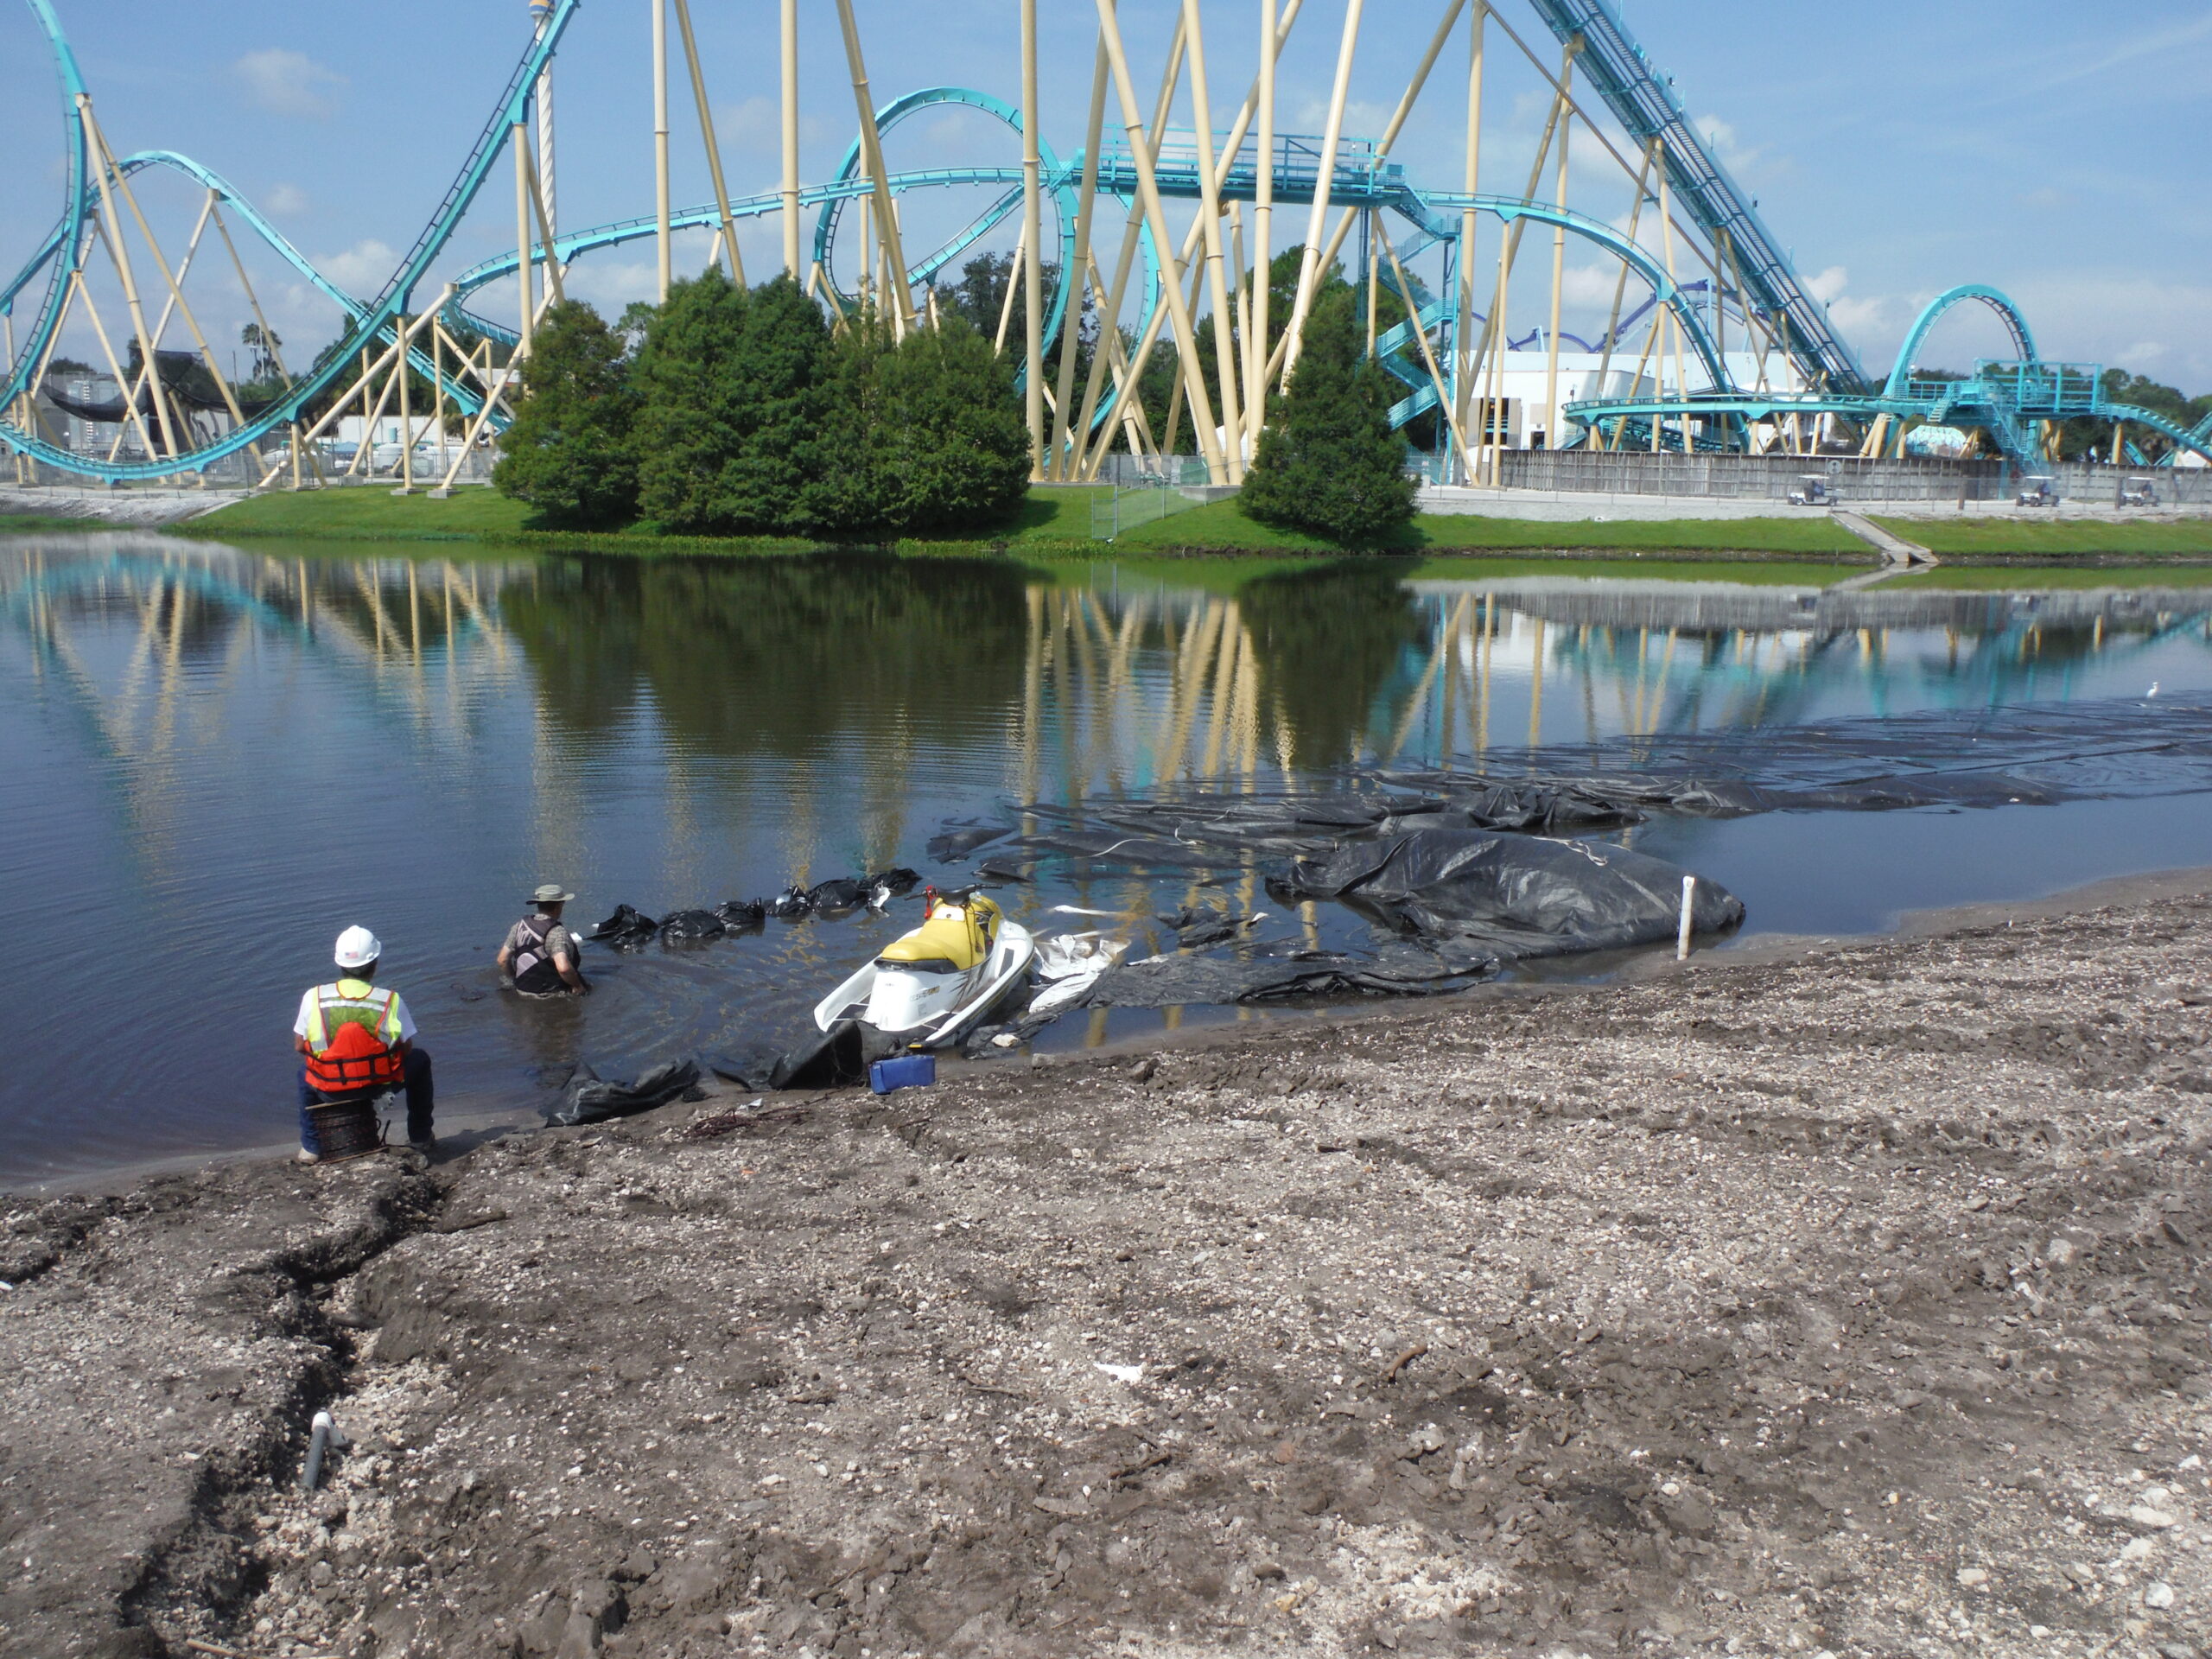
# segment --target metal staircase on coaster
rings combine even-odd
[[[1371,142],[1340,140],[1325,188],[1332,206],[1377,208],[1411,228],[1395,246],[1400,265],[1440,246],[1455,270],[1463,213],[1558,228],[1621,260],[1650,288],[1650,297],[1596,347],[1614,346],[1656,305],[1669,307],[1708,389],[1676,397],[1572,403],[1565,411],[1590,440],[1648,442],[1655,422],[1665,442],[1707,451],[1744,447],[1753,423],[1808,416],[1978,424],[2016,461],[2037,462],[2037,423],[2082,416],[2129,421],[2212,461],[2212,418],[2187,431],[2150,411],[2104,401],[2098,369],[2042,363],[2016,306],[1998,290],[1978,285],[1953,289],[1923,312],[1885,384],[1876,387],[1764,224],[1606,0],[1530,0],[1561,42],[1580,41],[1580,70],[1638,145],[1662,145],[1670,188],[1738,276],[1740,289],[1676,282],[1656,257],[1605,221],[1548,203],[1515,197],[1421,191]],[[362,353],[385,353],[515,129],[529,119],[535,85],[551,60],[582,0],[553,0],[545,24],[520,58],[459,171],[393,275],[372,300],[356,300],[330,283],[219,176],[169,151],[122,158],[118,173],[164,167],[197,180],[275,252],[341,307],[350,323],[343,345],[263,411],[181,455],[113,461],[71,453],[0,420],[0,443],[64,471],[117,482],[198,470],[281,431],[353,371]],[[61,90],[68,151],[68,199],[61,220],[0,295],[0,315],[44,281],[43,300],[0,389],[0,409],[15,404],[48,353],[70,288],[93,245],[99,181],[87,140],[89,95],[49,0],[28,0],[50,47]],[[1415,316],[1378,334],[1377,356],[1408,391],[1391,412],[1401,427],[1439,405],[1421,335],[1434,333],[1447,343],[1433,354],[1457,365],[1452,308],[1408,270],[1404,295]],[[1949,307],[1968,299],[1991,305],[2012,329],[2019,361],[1982,365],[1964,382],[1914,376],[1914,360],[1929,327]],[[1810,391],[1751,392],[1734,386],[1705,321],[1726,301],[1780,334]],[[1020,209],[1021,169],[1007,166],[925,169],[890,175],[893,193],[980,185],[1000,192],[982,214],[909,269],[912,281],[926,282]],[[1083,156],[1062,161],[1040,144],[1044,187],[1058,219],[1060,278],[1049,297],[1047,337],[1058,329],[1069,302]],[[833,181],[802,191],[801,204],[817,213],[815,253],[825,273],[842,213],[871,190],[856,138]],[[1324,146],[1317,138],[1279,136],[1272,169],[1278,205],[1309,204],[1323,186]],[[483,336],[512,343],[513,332],[464,308],[470,296],[518,269],[512,251],[465,270],[441,301],[445,315]],[[971,106],[1020,131],[1021,112],[984,92],[935,87],[896,100],[878,113],[881,130],[940,105]],[[558,235],[531,258],[560,262],[658,233],[650,216]],[[1154,170],[1163,197],[1202,199],[1198,146],[1170,135]],[[770,193],[676,212],[674,226],[705,228],[782,211],[783,198]],[[1132,203],[1139,194],[1137,165],[1124,143],[1109,143],[1098,156],[1098,191]],[[1219,200],[1253,201],[1261,175],[1256,144],[1245,143],[1221,172]],[[1142,231],[1141,334],[1164,302],[1161,260],[1147,228]],[[481,410],[482,397],[448,376],[445,392],[466,410]],[[411,349],[409,359],[427,377],[435,365]],[[1400,298],[1395,268],[1378,276]]]

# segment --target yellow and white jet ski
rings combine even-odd
[[[925,920],[835,989],[815,1010],[816,1024],[826,1033],[844,1020],[854,1020],[913,1046],[938,1046],[950,1043],[978,1020],[1025,976],[1036,953],[1032,932],[1007,918],[995,901],[978,893],[956,903],[931,891],[924,893]]]

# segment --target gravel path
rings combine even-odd
[[[902,1095],[709,1099],[610,1128],[512,1136],[437,1163],[218,1168],[9,1216],[0,1257],[0,1644],[24,1655],[182,1655],[190,1638],[252,1656],[1493,1654],[2193,1655],[2212,1635],[2212,1433],[2199,1239],[2212,1232],[2212,898],[2178,889],[2156,899],[1757,961],[1722,957],[1600,989],[1493,992],[1363,1017],[1247,1027],[1161,1053],[973,1069]],[[321,1493],[296,1490],[308,1415],[327,1403],[353,1442]]]

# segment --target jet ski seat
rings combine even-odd
[[[949,906],[936,910],[919,927],[886,947],[877,959],[881,965],[927,972],[964,972],[975,967],[988,952],[988,941],[963,909]]]

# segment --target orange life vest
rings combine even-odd
[[[309,1088],[326,1096],[347,1095],[397,1085],[404,1080],[397,993],[388,990],[378,992],[364,986],[361,996],[348,995],[341,981],[338,985],[319,988],[308,1023],[306,1075]]]

